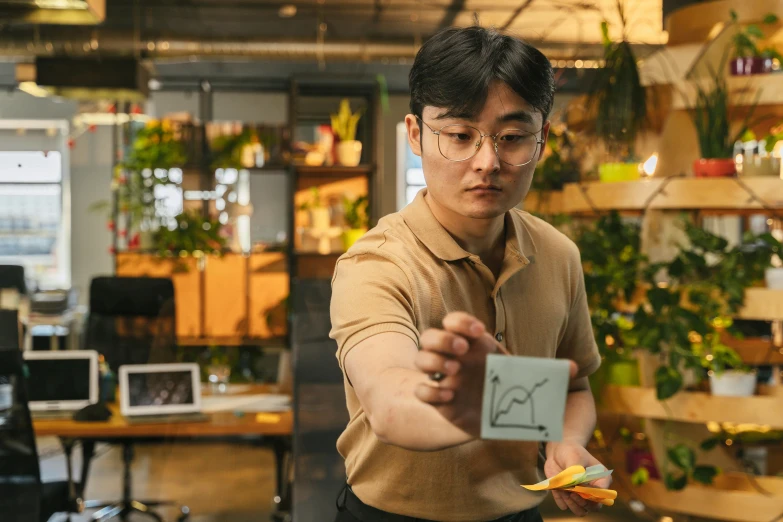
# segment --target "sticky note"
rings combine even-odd
[[[487,355],[482,412],[481,438],[501,440],[550,441],[562,441],[565,407],[569,381],[569,363],[565,360],[503,355]]]

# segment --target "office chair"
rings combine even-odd
[[[0,510],[3,522],[47,522],[54,513],[80,513],[84,510],[81,495],[83,482],[74,484],[69,453],[67,463],[68,480],[41,483],[40,466],[33,427],[28,406],[21,351],[15,346],[0,345]],[[82,468],[82,479],[86,474],[86,468]],[[68,446],[66,452],[70,452],[73,446]]]
[[[27,291],[24,267],[17,265],[0,265],[0,289],[11,288],[16,289],[20,295],[26,295]]]
[[[0,309],[0,346],[20,348],[20,331],[18,319],[18,310],[12,310]]]
[[[95,350],[104,355],[106,361],[116,376],[121,365],[172,362],[176,360],[176,331],[174,286],[169,278],[128,277],[97,277],[90,282],[90,307],[85,335],[85,348]],[[107,442],[121,444],[123,451],[123,494],[121,500],[114,502],[86,502],[85,507],[98,510],[93,515],[93,520],[98,521],[118,516],[124,520],[133,512],[141,513],[162,522],[162,518],[151,507],[177,504],[173,502],[140,501],[133,499],[131,488],[131,467],[134,457],[134,444],[138,441],[130,439],[113,439]],[[177,520],[184,520],[190,515],[187,506],[178,506],[181,514]]]

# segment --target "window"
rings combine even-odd
[[[24,266],[27,278],[36,279],[42,287],[68,285],[68,263],[69,253],[63,221],[63,209],[62,160],[60,152],[40,152],[0,152],[0,264],[19,264]]]
[[[413,153],[408,143],[406,126],[404,122],[400,122],[397,126],[397,178],[398,210],[412,202],[418,192],[426,186],[421,163],[421,158]]]

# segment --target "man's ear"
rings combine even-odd
[[[414,154],[421,156],[421,134],[420,123],[412,113],[405,116],[405,121],[407,132],[407,136],[410,148]]]
[[[539,155],[536,161],[540,161],[545,151],[548,138],[548,135],[550,131],[551,125],[551,121],[548,120],[544,125],[542,129],[542,138],[543,142],[541,146],[539,151]]]

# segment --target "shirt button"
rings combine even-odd
[[[495,336],[497,341],[502,342],[503,340],[503,334],[499,332],[499,333],[495,334],[497,335]]]

